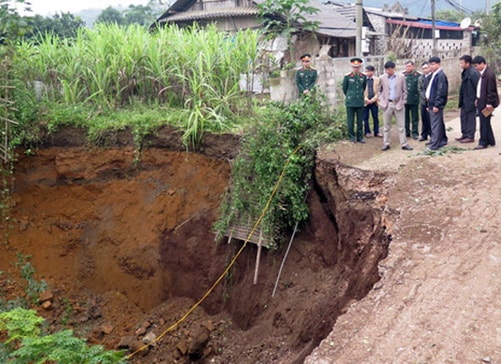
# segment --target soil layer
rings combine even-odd
[[[0,249],[1,288],[7,299],[21,293],[22,284],[15,267],[18,254],[29,255],[39,279],[46,280],[50,291],[50,305],[36,307],[48,321],[51,329],[72,328],[79,335],[110,348],[121,348],[132,352],[156,338],[193,306],[224,270],[243,242],[215,242],[212,230],[222,196],[229,183],[230,165],[227,159],[235,155],[239,141],[232,137],[207,137],[199,153],[182,152],[177,148],[165,148],[157,137],[138,156],[125,135],[107,136],[106,148],[89,148],[84,145],[84,139],[74,128],[52,136],[44,148],[34,150],[34,155],[21,152],[15,166],[9,225],[1,228],[8,240]],[[300,363],[329,332],[346,305],[365,296],[379,279],[377,263],[386,256],[390,239],[385,230],[384,209],[387,199],[383,184],[387,174],[348,167],[334,160],[318,159],[315,173],[315,183],[308,198],[311,211],[309,223],[296,236],[284,268],[275,298],[271,296],[285,248],[263,252],[257,286],[252,283],[256,257],[256,246],[249,243],[227,276],[187,319],[152,345],[131,358],[132,363],[274,363]]]

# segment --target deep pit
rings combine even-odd
[[[162,138],[162,132],[138,155],[126,134],[108,137],[106,148],[91,148],[83,145],[84,136],[63,130],[44,147],[29,155],[19,150],[15,169],[10,213],[9,243],[2,246],[0,255],[1,287],[8,297],[20,292],[17,286],[7,279],[15,276],[16,254],[30,255],[38,278],[45,280],[55,296],[49,310],[38,309],[54,330],[68,327],[91,342],[103,344],[109,348],[137,349],[146,337],[157,336],[178,319],[205,293],[231,260],[241,243],[215,242],[212,230],[222,195],[230,180],[230,158],[234,157],[239,141],[231,136],[207,136],[199,153],[184,152],[175,137]],[[275,298],[270,297],[286,247],[262,255],[257,286],[252,283],[257,246],[249,244],[230,272],[210,296],[187,319],[153,346],[135,355],[130,363],[301,363],[306,355],[330,332],[335,321],[349,303],[365,296],[379,278],[377,263],[386,256],[390,237],[385,234],[385,215],[386,197],[383,185],[387,175],[348,167],[336,161],[323,159],[316,162],[314,185],[309,195],[310,221],[295,238],[281,277]]]

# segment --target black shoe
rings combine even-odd
[[[420,142],[428,140],[427,139],[427,137],[420,137],[418,140]]]
[[[415,140],[418,140],[418,136],[414,135],[413,136],[412,138]]]
[[[474,150],[478,150],[485,149],[488,147],[484,145],[479,145],[481,144],[477,145],[474,149]]]
[[[409,151],[414,149],[408,145],[405,145],[401,147],[402,150],[406,150]]]
[[[390,149],[390,145],[387,144],[383,146],[381,150],[384,151],[386,151]]]
[[[359,139],[361,140],[357,140],[357,142],[364,144],[367,142],[363,139]]]

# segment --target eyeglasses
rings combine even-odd
[[[301,62],[306,63],[310,63],[310,60],[304,60]]]

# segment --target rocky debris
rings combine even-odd
[[[152,331],[151,331],[145,335],[142,340],[144,344],[150,344],[153,346],[155,345],[155,341],[157,337],[157,335]]]
[[[200,359],[206,356],[209,352],[206,351],[207,347],[210,337],[210,332],[208,328],[204,326],[201,326],[190,335],[191,341],[188,348],[188,352],[187,352],[191,359]]]
[[[39,294],[39,298],[38,300],[40,304],[42,304],[47,301],[51,301],[54,299],[54,295],[52,291],[44,291]]]
[[[102,333],[106,334],[104,335],[109,335],[113,332],[114,328],[114,326],[108,323],[104,323],[106,324],[101,325],[100,329]]]
[[[127,349],[132,352],[136,351],[140,348],[144,346],[144,344],[134,336],[123,336],[125,337],[121,337],[119,342],[117,346],[117,349]]]
[[[147,320],[148,321],[144,321],[140,326],[134,333],[135,335],[140,336],[145,334],[147,330],[151,327],[152,323],[151,321]]]
[[[41,306],[44,310],[48,310],[52,308],[53,304],[52,303],[53,298],[54,300],[54,295],[52,291],[44,291],[39,294],[38,302],[42,305]]]

